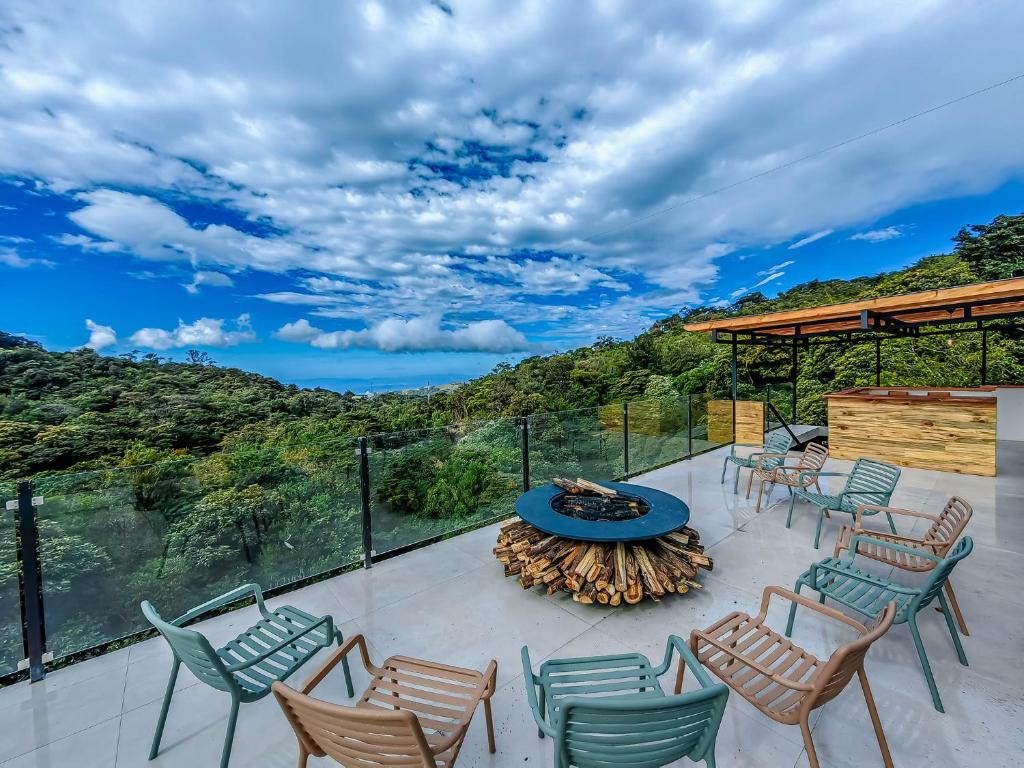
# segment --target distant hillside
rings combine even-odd
[[[817,305],[1024,275],[1024,216],[1000,216],[991,223],[962,229],[955,237],[953,253],[928,257],[905,269],[868,278],[807,282],[770,299],[759,293],[748,294],[729,308],[702,307],[664,319],[632,341],[603,339],[589,347],[497,367],[494,372],[454,388],[441,388],[428,399],[395,394],[364,398],[290,386],[256,374],[209,364],[198,354],[194,363],[167,362],[155,355],[107,357],[88,350],[54,353],[20,337],[0,332],[0,478],[14,478],[44,472],[142,463],[176,455],[206,455],[224,447],[292,444],[367,433],[411,429],[474,418],[490,418],[585,407],[674,393],[726,393],[729,379],[728,349],[712,345],[707,337],[682,331],[683,321]],[[980,340],[976,334],[884,342],[883,355],[884,382],[895,384],[969,385],[978,383]],[[802,354],[799,387],[800,420],[824,422],[823,392],[873,382],[873,347],[817,347]],[[789,356],[749,347],[741,353],[739,373],[744,386],[757,387],[788,378]],[[1024,341],[992,334],[988,365],[992,381],[1024,383]]]

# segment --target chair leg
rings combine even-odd
[[[796,614],[797,606],[797,602],[792,602],[790,606],[790,610],[785,635],[789,638],[792,633]],[[796,594],[800,594],[800,589],[803,582],[797,581],[794,587],[794,591]]]
[[[938,598],[939,602],[960,662],[964,666],[968,666],[968,662],[958,634],[952,613],[943,593],[939,591]]]
[[[716,768],[715,751],[715,743],[714,739],[705,752],[704,758],[707,768]]]
[[[734,494],[738,494],[738,485],[741,467],[737,463],[734,479]]]
[[[231,710],[228,721],[221,761],[220,768],[228,768],[232,747],[240,700],[233,695]]]
[[[759,486],[759,491],[756,503],[755,512],[758,513],[760,512],[762,498],[764,491],[765,481],[761,479]]]
[[[538,695],[539,709],[541,719],[546,721],[546,698],[544,686],[540,686]],[[538,727],[538,735],[542,740],[545,736],[544,732]]]
[[[949,604],[953,611],[961,632],[965,636],[969,636],[969,632],[962,614],[952,587],[951,581],[947,579],[944,588],[948,598]]]
[[[883,759],[884,765],[888,768],[893,768],[893,763],[876,707],[868,682],[865,669],[861,666],[858,670],[858,675],[869,714]]]
[[[751,492],[752,485],[754,473],[753,470],[749,470],[748,484],[745,498],[749,500]]]
[[[349,662],[347,656],[342,659],[342,666],[346,684],[347,694],[349,698],[354,698],[354,691]],[[340,647],[344,644],[344,639],[342,634],[339,630],[335,630],[336,642],[337,646]]]
[[[308,760],[310,753],[306,749],[300,741],[299,748],[299,756],[298,761],[297,768],[307,768],[308,764]]]
[[[891,532],[895,535],[899,535],[894,522],[893,518],[890,512],[885,512]]]
[[[167,685],[166,690],[149,756],[149,760],[155,759],[158,753],[161,739],[169,709],[170,704],[174,691],[176,680],[181,662],[175,655],[171,672]]]
[[[812,740],[810,728],[808,722],[808,715],[805,713],[800,722],[800,727],[810,768],[820,768],[820,764],[817,758],[816,751]]]
[[[495,738],[494,735],[492,713],[490,696],[483,701],[487,734],[488,744],[489,750],[492,755],[496,752]]]
[[[686,667],[684,660],[680,658],[678,666],[674,690],[675,695],[679,695],[682,691]]]
[[[725,477],[728,466],[729,461],[729,457],[726,457],[723,462],[723,467],[720,482],[720,484],[724,484]]]
[[[789,509],[786,524],[786,528],[790,528],[796,496],[791,490]]]
[[[936,710],[944,713],[944,711],[939,694],[926,653],[924,648],[916,621],[916,617],[911,616],[908,621],[909,625],[930,692],[933,700],[933,704]]]
[[[814,549],[819,549],[820,543],[820,539],[823,522],[826,512],[826,508],[819,508],[819,515],[816,530],[814,544]]]

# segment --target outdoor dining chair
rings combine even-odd
[[[840,530],[833,556],[837,558],[848,548],[853,534],[860,534],[863,540],[858,547],[857,554],[908,572],[924,572],[935,568],[935,561],[883,547],[875,546],[870,540],[875,539],[892,542],[927,551],[941,558],[945,557],[965,529],[973,514],[973,507],[960,496],[953,496],[947,502],[941,513],[937,516],[917,511],[868,505],[859,508],[853,525],[843,525]],[[878,531],[866,530],[861,527],[863,510],[923,518],[933,522],[923,537],[904,536]],[[953,590],[951,579],[947,578],[944,588],[948,601],[963,635],[968,636],[969,632]]]
[[[163,620],[148,600],[141,604],[142,613],[170,645],[173,655],[172,667],[149,756],[151,761],[157,756],[180,665],[184,664],[200,682],[231,695],[231,706],[220,764],[221,768],[228,767],[240,704],[259,700],[270,693],[272,683],[289,677],[320,650],[343,640],[330,615],[317,617],[290,606],[282,606],[272,611],[266,607],[261,589],[257,584],[247,584],[192,609],[171,622]],[[254,597],[262,619],[222,647],[215,649],[203,634],[184,625],[211,611],[247,597]],[[344,670],[348,691],[352,695],[352,685],[347,662]]]
[[[521,652],[528,699],[541,738],[548,736],[554,740],[554,768],[606,768],[610,765],[625,768],[659,768],[686,757],[695,762],[702,760],[711,768],[715,768],[715,742],[728,697],[728,688],[713,682],[681,638],[670,635],[662,664],[655,668],[646,656],[637,653],[551,660],[542,663],[538,674],[534,674],[527,646]],[[675,650],[680,657],[675,693],[667,696],[656,679],[669,670]],[[691,670],[701,688],[681,694],[684,668]]]
[[[765,459],[765,467],[773,467],[781,465],[783,459],[778,457],[786,455],[792,444],[792,437],[783,430],[775,430],[769,434],[763,445],[743,444],[733,444],[730,449],[730,453],[724,459],[720,483],[724,483],[727,470],[730,463],[736,465],[736,472],[734,480],[734,493],[738,492],[739,471],[743,468],[753,471],[758,465],[758,460],[761,456],[769,454],[775,458]],[[743,456],[737,454],[737,448],[748,448],[761,449]]]
[[[378,667],[371,662],[363,635],[353,635],[343,646],[335,650],[299,691],[279,681],[273,684],[274,695],[291,725],[299,744],[298,768],[305,768],[310,756],[328,756],[344,766],[404,768],[449,768],[454,765],[477,707],[482,702],[484,706],[489,752],[496,752],[490,700],[496,689],[496,661],[491,660],[484,672],[401,656],[389,657]],[[369,685],[353,707],[316,699],[311,695],[323,680],[358,645],[364,669],[372,676]]]
[[[811,442],[806,446],[794,465],[785,462],[794,460],[787,454],[761,454],[751,476],[759,481],[759,491],[755,511],[759,512],[766,482],[770,487],[768,493],[769,498],[776,485],[786,486],[791,494],[794,487],[809,488],[812,484],[821,492],[820,484],[816,476],[801,475],[803,473],[821,470],[828,457],[828,449],[823,445]],[[781,457],[782,463],[773,465],[770,460]],[[748,483],[748,499],[750,490]]]
[[[800,726],[810,768],[820,768],[811,733],[809,722],[811,712],[829,702],[842,692],[855,674],[859,679],[868,711],[885,766],[892,768],[893,763],[864,668],[864,658],[870,646],[890,628],[896,614],[896,605],[891,603],[881,609],[871,630],[848,616],[780,587],[772,586],[764,588],[759,614],[753,618],[743,612],[734,612],[704,630],[693,630],[690,636],[690,647],[701,663],[712,673],[768,717],[780,723]],[[765,625],[772,595],[807,607],[856,631],[859,636],[840,646],[826,659],[819,659]]]
[[[798,485],[793,487],[786,524],[787,529],[791,526],[794,504],[798,498],[803,500],[818,508],[818,518],[813,548],[819,548],[822,525],[830,510],[844,512],[854,516],[859,508],[868,505],[888,505],[901,473],[900,468],[891,464],[867,458],[859,458],[849,473],[814,471],[803,471],[798,474]],[[819,485],[817,491],[810,490],[810,483],[804,484],[808,480],[817,480],[823,477],[846,477],[845,485],[837,494],[822,493]],[[891,514],[885,513],[892,533],[897,533]],[[865,514],[876,514],[869,509],[865,509]]]
[[[954,567],[972,552],[973,542],[970,536],[962,537],[944,559],[927,551],[856,534],[851,537],[848,555],[840,559],[828,558],[813,564],[796,582],[795,589],[798,594],[804,585],[818,592],[820,603],[829,598],[867,617],[876,617],[893,602],[897,607],[894,623],[908,623],[935,708],[940,712],[944,711],[928,658],[923,645],[916,616],[937,598],[960,662],[964,666],[969,665],[950,610],[942,590]],[[909,556],[931,560],[935,563],[923,585],[915,587],[907,586],[860,568],[856,558],[864,545],[888,549]],[[796,612],[796,604],[791,607],[786,635],[791,634]]]

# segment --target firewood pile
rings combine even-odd
[[[640,497],[629,494],[579,478],[575,481],[556,477],[552,483],[566,491],[553,499],[552,505],[556,512],[575,518],[590,521],[616,521],[633,519],[643,516],[649,509],[649,505]]]
[[[560,591],[570,592],[574,601],[586,604],[596,603],[613,606],[638,603],[646,596],[656,601],[666,594],[680,594],[703,587],[696,579],[699,569],[712,570],[713,562],[699,542],[699,532],[687,526],[655,539],[636,542],[589,542],[572,540],[544,533],[518,518],[502,524],[494,554],[503,565],[506,576],[516,576],[524,589],[541,586],[550,594]]]

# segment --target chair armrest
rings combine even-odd
[[[811,609],[823,615],[848,625],[862,634],[867,634],[866,626],[848,616],[834,609],[809,599],[790,590],[775,585],[764,588],[762,600],[761,613],[766,614],[771,596],[776,595],[791,602]]]
[[[817,590],[816,584],[818,583],[817,570],[823,570],[834,573],[868,584],[889,590],[896,593],[910,595],[917,595],[919,590],[908,588],[878,579],[867,574],[852,572],[846,569],[826,564],[821,562],[811,564],[811,577],[815,585],[808,585]],[[853,539],[860,539],[856,535]],[[879,542],[875,541],[871,543],[877,544]]]
[[[327,615],[294,636],[283,639],[253,658],[233,664],[225,664],[226,672],[233,673],[243,671],[263,661],[277,653],[284,648],[294,644],[300,639],[321,626],[325,626],[327,630],[328,646],[334,635],[333,617]]]
[[[730,456],[735,458],[736,454],[736,448],[763,448],[763,445],[753,444],[748,444],[732,443],[730,450]]]
[[[904,543],[910,546],[932,546],[932,543],[912,537],[892,533],[888,531],[877,531],[855,527],[853,529],[854,535],[872,539],[873,543],[877,543],[876,539],[889,541],[896,540],[897,543]]]
[[[694,655],[685,640],[676,635],[670,635],[667,641],[665,655],[662,664],[653,671],[657,677],[668,671],[672,660],[673,650],[677,651],[680,657],[688,669],[692,671],[699,684],[705,689],[716,684]]]
[[[536,693],[537,679],[533,672],[528,647],[524,645],[521,650],[521,656],[524,673],[524,678],[528,702],[535,721],[542,732],[552,738],[556,737],[555,729],[541,716],[539,704]]]
[[[897,551],[931,560],[937,563],[942,561],[942,558],[933,553],[917,547],[913,547],[885,540],[880,538],[868,537],[858,533],[851,537],[851,549],[855,547],[855,543],[867,538],[871,539],[870,544],[874,546],[880,546]]]
[[[196,619],[206,613],[250,596],[254,597],[262,615],[266,613],[264,601],[261,589],[258,584],[250,583],[241,586],[191,609],[170,623],[175,626],[181,626]]]
[[[781,459],[784,461],[789,455],[788,453],[784,454],[774,453],[761,453],[757,454],[752,454],[752,457],[757,455],[759,468],[763,468],[762,463],[765,459]]]
[[[925,518],[934,521],[939,521],[939,516],[913,510],[884,506],[880,505],[863,504],[858,506],[857,513],[859,514],[862,510],[867,511],[875,514],[880,512]]]
[[[691,631],[691,638],[697,637],[701,641],[713,646],[730,657],[751,668],[780,685],[795,690],[807,692],[813,690],[813,686],[799,681],[789,679],[778,674],[754,660],[738,652],[733,648],[713,638],[702,631],[695,630]]]
[[[313,690],[340,661],[351,651],[354,646],[358,645],[364,668],[372,675],[379,675],[382,670],[372,664],[369,657],[364,637],[359,633],[350,637],[342,646],[335,650],[331,654],[321,666],[304,684],[301,690],[303,694],[309,695]]]
[[[819,470],[804,470],[806,471],[801,471],[798,477],[798,481],[802,483],[805,478],[836,477],[848,477],[848,473],[823,471]]]

